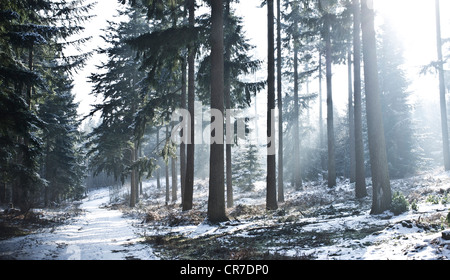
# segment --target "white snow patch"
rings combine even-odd
[[[75,218],[75,221],[68,225],[64,225],[51,230],[47,229],[39,233],[0,241],[0,258],[17,259],[46,260],[63,260],[68,259],[91,260],[110,260],[133,259],[155,259],[151,249],[148,245],[139,242],[144,239],[137,234],[133,223],[137,221],[124,218],[122,213],[117,210],[110,210],[100,207],[109,201],[109,192],[107,188],[94,191],[89,194],[88,198],[84,200],[80,207],[85,210],[85,213]]]

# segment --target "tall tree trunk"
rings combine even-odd
[[[165,177],[166,185],[165,183],[166,197],[166,205],[168,205],[170,200],[170,192],[169,169],[169,165],[168,160],[169,159],[165,160]],[[166,126],[166,133],[165,131],[166,137],[166,142],[169,136],[168,130],[168,126]]]
[[[139,188],[140,184],[140,180],[139,171],[135,166],[133,169],[135,180],[135,200],[137,204],[139,201],[140,190]],[[139,145],[140,147],[139,141],[135,141],[134,146],[134,159],[135,161],[139,160]]]
[[[171,163],[172,181],[172,202],[176,202],[177,200],[177,186],[178,188],[177,179],[177,157],[175,156],[173,157],[171,157]],[[173,127],[172,125],[172,129],[173,131]],[[170,137],[169,135],[168,137]]]
[[[184,211],[192,209],[193,201],[194,167],[194,156],[195,152],[194,137],[194,118],[195,88],[195,47],[192,43],[188,49],[188,110],[190,114],[191,118],[190,130],[191,140],[187,146],[186,170],[185,187],[185,196],[183,200],[183,205],[182,210]],[[189,16],[189,25],[194,28],[195,22],[195,0],[187,0],[188,4]]]
[[[6,187],[7,185],[5,181],[1,181],[3,182],[0,182],[0,203],[6,203],[6,193],[7,187]]]
[[[211,0],[211,20],[212,24],[210,41],[211,39],[211,109],[217,110],[223,114],[224,110],[224,55],[223,8],[223,0]],[[210,148],[210,165],[209,188],[208,211],[208,219],[212,222],[220,222],[228,220],[225,212],[224,175],[224,154],[223,133],[214,131],[216,140],[221,141],[221,143],[211,141]],[[223,117],[222,120],[215,119],[214,122],[222,122],[223,128]],[[217,134],[221,134],[223,139],[218,139]],[[210,121],[213,122],[213,117]]]
[[[226,182],[227,204],[229,208],[233,207],[233,198],[232,175],[232,144],[233,135],[229,135],[227,132],[226,137]],[[231,69],[229,65],[231,57],[231,44],[229,40],[225,40],[225,55],[224,59],[225,63],[224,70],[224,96],[226,109],[231,109]],[[224,14],[225,28],[229,25],[230,9],[230,0],[227,0],[225,4],[225,10]],[[231,126],[231,116],[228,114],[226,114],[226,124]],[[226,38],[231,37],[231,33],[229,30],[226,34]]]
[[[183,141],[180,145],[180,174],[181,194],[182,204],[184,204],[185,187],[186,181],[185,182],[186,174],[186,145]],[[180,105],[181,109],[186,109],[186,88],[187,84],[186,75],[186,60],[184,56],[182,59],[182,81],[181,100]],[[187,131],[188,127],[183,127],[182,129],[182,133],[184,136]]]
[[[327,14],[325,20],[325,30],[326,52],[326,69],[327,91],[327,118],[328,160],[328,187],[331,188],[336,186],[336,177],[335,154],[335,145],[334,124],[333,109],[332,86],[332,54],[331,39],[330,28],[331,30],[330,16],[331,15]]]
[[[296,190],[300,190],[302,186],[302,182],[300,166],[300,153],[299,148],[300,144],[299,131],[299,87],[298,64],[298,44],[299,44],[297,34],[294,37],[294,124],[293,131],[294,137],[293,141],[294,145],[293,149],[294,171],[293,169],[294,187]],[[295,21],[294,26],[298,29],[297,23]]]
[[[443,151],[444,167],[446,171],[450,170],[450,160],[448,128],[447,116],[446,101],[446,95],[444,70],[443,66],[444,64],[443,60],[442,47],[440,15],[440,0],[435,0],[436,14],[436,32],[438,60],[439,83],[440,93],[441,122],[442,134]]]
[[[139,177],[139,194],[143,194],[143,184],[142,179],[143,178]],[[138,153],[140,159],[143,156],[142,145],[139,145],[139,148]]]
[[[14,193],[13,199],[14,199],[13,203],[23,212],[27,211],[30,206],[27,187],[32,183],[24,177],[19,177],[15,179],[14,189]],[[20,149],[17,156],[18,160],[17,161],[20,165],[24,165],[26,169],[30,167],[26,165],[29,161],[27,158],[27,152],[22,149]],[[32,109],[32,101],[31,103],[33,89],[32,85],[28,85],[26,91],[25,96],[25,100],[29,111],[33,110]],[[30,72],[32,72],[34,67],[33,63],[34,61],[34,46],[32,43],[29,48],[28,57],[28,67]],[[22,136],[19,140],[19,142],[23,143],[24,148],[28,150],[30,143],[27,137],[22,138]],[[29,130],[28,133],[32,133]],[[22,96],[22,89],[21,94]]]
[[[172,157],[171,160],[172,181],[172,202],[176,202],[177,200],[177,162],[176,157]]]
[[[158,156],[159,154],[159,148],[160,136],[159,138],[160,127],[156,127],[156,149],[158,152]],[[160,179],[161,175],[160,168],[158,168],[157,171],[156,175],[157,177],[157,189],[159,190],[161,187],[161,181]]]
[[[349,173],[350,183],[354,183],[356,179],[355,152],[355,136],[354,128],[355,130],[354,121],[354,114],[353,95],[353,91],[352,68],[352,55],[350,49],[348,52],[347,65],[348,63],[348,111],[349,133],[349,137],[350,169]]]
[[[381,107],[377,60],[376,41],[376,37],[374,25],[374,13],[372,0],[362,0],[362,30],[363,46],[364,68],[366,103],[367,119],[369,146],[372,179],[373,197],[371,214],[379,214],[390,208],[392,198],[390,184],[384,132]]]
[[[136,175],[135,170],[136,169],[132,168],[130,176],[130,207],[135,207],[136,203]],[[130,162],[132,165],[135,161],[135,149],[133,146],[130,151]]]
[[[324,148],[324,143],[323,120],[323,101],[322,80],[322,52],[320,49],[319,54],[319,146],[320,156],[321,168],[322,170],[326,170],[325,158],[324,153],[325,149]]]
[[[130,207],[134,207],[138,201],[139,194],[138,183],[139,180],[136,168],[134,165],[131,170],[130,191]],[[134,141],[130,152],[131,154],[130,160],[130,164],[133,165],[137,161],[138,153],[138,145],[139,145],[138,141]],[[131,110],[133,116],[136,112],[136,105],[132,103],[132,107]],[[133,85],[132,88],[134,92],[134,85],[135,83],[134,78],[132,82]]]
[[[278,172],[278,202],[284,202],[285,198],[284,197],[283,158],[283,119],[282,96],[282,59],[281,32],[281,0],[277,0],[277,88],[278,110]]]
[[[354,111],[355,133],[355,194],[356,198],[361,198],[367,196],[365,177],[365,172],[364,149],[362,127],[362,116],[361,75],[361,37],[360,39],[361,31],[361,15],[360,0],[353,0],[354,10],[354,28],[353,35],[354,75]]]
[[[274,135],[275,121],[273,112],[275,111],[275,72],[274,27],[274,5],[273,0],[267,0],[268,22],[268,81],[267,79],[268,91],[267,116],[267,138],[268,142],[267,151],[267,181],[266,208],[269,210],[273,210],[278,209],[276,191],[276,170],[275,139]]]

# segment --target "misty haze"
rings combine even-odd
[[[176,277],[250,275],[264,277],[275,275],[273,260],[448,260],[450,256],[450,151],[448,118],[450,79],[450,2],[437,0],[244,0],[177,0],[169,1],[14,0],[0,2],[0,260],[199,260],[204,262],[173,264],[167,273]],[[243,265],[226,263],[221,267],[206,260],[241,260]]]

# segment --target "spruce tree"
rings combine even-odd
[[[115,23],[111,22],[105,37],[106,42],[112,45],[109,49],[100,49],[99,51],[108,55],[108,61],[99,66],[99,73],[90,75],[90,80],[94,85],[93,94],[103,97],[103,103],[95,105],[92,115],[100,111],[102,122],[90,135],[90,142],[91,168],[95,168],[95,175],[105,170],[108,174],[113,174],[116,179],[120,178],[124,182],[125,178],[130,178],[130,206],[133,207],[137,203],[139,178],[144,171],[151,172],[151,170],[140,170],[139,165],[151,168],[152,162],[144,159],[140,161],[138,157],[138,150],[144,131],[146,122],[136,124],[135,119],[142,105],[142,96],[138,93],[142,91],[144,75],[139,69],[140,61],[134,59],[136,53],[124,41],[135,37],[147,31],[147,26],[139,10],[130,13],[130,22]]]
[[[364,67],[366,101],[367,119],[370,157],[372,180],[373,196],[371,214],[379,214],[390,208],[392,199],[388,166],[382,114],[381,107],[377,56],[376,37],[374,23],[375,14],[373,6],[368,0],[362,0],[362,22],[362,39],[363,45]]]
[[[24,211],[30,207],[39,200],[40,195],[39,191],[49,183],[42,178],[41,170],[45,169],[45,165],[41,160],[43,151],[41,137],[47,130],[47,124],[39,120],[37,116],[42,105],[46,103],[48,98],[53,98],[52,88],[56,79],[52,76],[68,75],[83,65],[88,54],[67,55],[66,47],[84,43],[88,39],[82,37],[72,41],[68,39],[82,31],[81,23],[91,17],[86,14],[92,6],[81,1],[63,2],[41,1],[22,1],[18,0],[2,2],[0,6],[2,17],[0,21],[1,29],[0,43],[2,46],[0,72],[2,92],[1,106],[5,108],[1,123],[3,124],[1,137],[5,147],[0,154],[5,159],[2,164],[2,174],[5,174],[4,182],[12,192],[12,201]],[[65,79],[63,87],[70,86],[70,79]],[[56,75],[52,75],[56,71],[63,71]],[[9,121],[14,117],[14,122]]]
[[[240,146],[237,150],[239,152],[234,155],[233,178],[233,184],[242,191],[246,192],[253,191],[255,186],[254,183],[257,181],[263,179],[264,171],[261,166],[260,161],[259,152],[257,146],[253,144],[247,144]]]
[[[417,159],[414,152],[415,146],[411,107],[408,103],[409,95],[408,88],[409,84],[407,80],[406,75],[402,67],[404,62],[403,55],[403,48],[397,38],[396,33],[386,21],[381,28],[382,31],[378,55],[381,97],[381,102],[383,114],[384,126],[389,167],[389,174],[394,178],[402,178],[408,174],[412,174],[415,170]]]
[[[211,108],[222,114],[219,118],[211,119],[211,122],[215,121],[223,126],[224,100],[224,46],[223,11],[223,4],[221,0],[211,0],[211,35],[210,39],[211,47]],[[208,219],[212,222],[222,222],[228,219],[225,212],[224,181],[224,143],[223,132],[215,131],[211,131],[211,137],[214,137],[218,142],[211,142],[210,147],[210,162],[209,185],[208,208]]]
[[[268,34],[267,32],[268,40],[268,57],[267,100],[267,167],[267,173],[266,182],[267,186],[266,201],[266,208],[269,210],[275,210],[278,208],[276,191],[276,176],[275,133],[275,117],[273,113],[275,108],[275,71],[274,26],[274,5],[273,0],[267,0]]]

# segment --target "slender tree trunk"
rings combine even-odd
[[[331,39],[330,28],[331,30],[330,15],[327,14],[325,20],[325,30],[326,52],[326,69],[327,91],[327,117],[328,151],[328,187],[331,188],[336,186],[336,177],[335,154],[335,145],[334,124],[333,109],[332,86],[332,58]]]
[[[224,110],[224,49],[223,14],[223,0],[211,0],[211,21],[212,23],[211,30],[211,109],[217,110],[223,114]],[[208,211],[208,219],[212,222],[220,222],[228,220],[225,212],[224,159],[224,153],[223,134],[221,139],[215,138],[223,143],[211,142],[210,147],[210,165],[209,188]],[[214,120],[216,122],[223,122],[223,117],[222,120]],[[221,132],[214,131],[216,136]],[[212,123],[214,118],[211,118]]]
[[[135,202],[138,203],[139,201],[140,190],[139,187],[140,183],[140,179],[139,172],[135,166],[133,169],[135,180],[135,186],[134,184],[135,192]],[[136,162],[139,158],[139,145],[140,147],[139,141],[135,141],[134,146],[134,159]]]
[[[156,149],[159,153],[160,136],[159,138],[160,127],[156,127]],[[161,175],[160,168],[158,168],[157,171],[156,175],[157,177],[157,189],[159,190],[161,187],[161,181],[160,179]]]
[[[131,170],[130,191],[130,207],[135,207],[135,206],[138,201],[139,194],[138,183],[138,176],[137,172],[136,167],[133,166]],[[138,151],[138,141],[134,141],[130,152],[131,152],[130,164],[133,165],[137,161]],[[132,107],[131,110],[133,116],[136,112],[136,105],[132,103]],[[136,83],[133,79],[133,85]],[[131,88],[134,90],[134,86]]]
[[[355,133],[355,194],[356,198],[361,198],[367,196],[365,177],[365,172],[364,149],[362,127],[362,116],[361,75],[361,44],[360,31],[361,27],[360,0],[353,0],[354,10],[354,30],[353,34],[354,74],[354,111]]]
[[[7,187],[6,187],[7,185],[5,181],[1,181],[3,182],[0,182],[0,203],[6,203],[6,191]]]
[[[372,176],[373,199],[371,213],[374,214],[379,214],[390,208],[392,198],[390,184],[384,132],[381,107],[377,60],[376,45],[376,38],[374,24],[374,10],[371,4],[372,0],[362,0],[362,30],[363,46],[364,68],[366,103],[368,133],[370,157]]]
[[[168,205],[170,200],[170,193],[169,168],[168,160],[166,161],[165,162],[165,177],[166,185],[165,183],[166,197],[166,205]],[[167,140],[169,136],[168,131],[168,126],[166,126],[166,130],[165,135],[166,133],[166,138]]]
[[[135,207],[136,203],[136,175],[135,170],[136,169],[132,168],[130,176],[130,207]],[[130,152],[130,162],[132,165],[135,161],[135,148],[133,147]]]
[[[177,161],[176,157],[172,157],[171,160],[172,181],[172,202],[176,202],[177,200]]]
[[[295,35],[294,42],[294,124],[293,131],[294,137],[293,141],[294,145],[293,150],[294,168],[293,172],[294,182],[294,188],[299,191],[302,187],[302,182],[300,166],[300,153],[299,148],[300,144],[299,131],[299,88],[298,65],[298,44],[299,44],[298,40],[297,35]],[[298,28],[297,23],[294,23],[297,30]]]
[[[275,73],[274,26],[274,0],[267,0],[268,22],[268,82],[267,80],[268,89],[267,124],[267,137],[268,141],[267,154],[267,181],[266,208],[269,210],[273,210],[278,209],[276,191],[276,161],[275,148],[276,146],[274,134],[275,122],[273,113],[275,110]]]
[[[229,208],[233,207],[233,197],[232,174],[232,144],[233,135],[230,135],[226,134],[227,139],[226,144],[226,182],[227,204]],[[225,85],[224,93],[225,103],[226,109],[231,109],[231,69],[228,63],[230,62],[231,54],[231,45],[229,40],[225,40],[225,54],[224,61],[225,59],[224,74],[224,87]],[[224,14],[225,28],[229,25],[230,9],[230,0],[227,0],[225,4],[225,10]],[[229,114],[226,114],[226,124],[231,126],[231,118]],[[226,38],[232,37],[231,36],[230,32],[226,32]]]
[[[186,179],[186,145],[183,141],[180,145],[180,175],[181,191],[181,195],[182,203],[184,206],[184,200]],[[182,59],[182,81],[181,100],[180,104],[182,109],[186,109],[186,88],[187,84],[186,75],[186,60],[184,56]],[[182,133],[184,136],[187,131],[188,127],[183,127],[182,129]]]
[[[194,157],[195,153],[194,136],[194,120],[195,86],[195,46],[191,44],[188,49],[188,110],[190,114],[191,118],[190,130],[191,140],[189,144],[187,144],[186,172],[185,185],[185,196],[183,200],[183,205],[182,210],[184,211],[192,209],[193,201],[194,168]],[[189,20],[189,25],[194,28],[195,22],[195,0],[188,0]]]
[[[322,54],[320,50],[319,55],[319,147],[321,163],[321,168],[322,170],[326,170],[325,158],[324,153],[325,149],[324,148],[324,142],[323,121],[323,101],[322,80]]]
[[[177,160],[176,156],[172,157],[171,158],[171,163],[172,181],[172,202],[176,202],[177,200],[177,186],[178,188],[177,181]],[[167,136],[170,137],[170,135]],[[173,125],[172,128],[173,130]]]
[[[14,186],[14,203],[23,212],[27,211],[30,206],[29,197],[27,187],[30,183],[25,177],[20,177],[16,179]],[[32,111],[32,95],[33,87],[28,84],[25,95],[25,100],[29,110]],[[18,155],[18,164],[27,166],[27,162],[30,162],[27,159],[27,152],[20,148]],[[33,44],[29,47],[28,60],[28,65],[29,71],[33,71],[34,65],[33,66],[34,58],[34,46]],[[29,140],[26,136],[25,138],[20,138],[19,142],[23,143],[23,145],[27,150],[30,144]]]
[[[142,195],[143,193],[143,184],[142,179],[143,178],[139,177],[139,194]],[[142,149],[142,145],[139,145],[139,150],[138,150],[139,152],[138,153],[140,159],[143,155]]]
[[[285,198],[284,197],[283,158],[283,120],[282,97],[282,61],[281,30],[281,0],[277,0],[277,88],[278,110],[278,172],[278,202],[284,202]]]
[[[354,121],[354,114],[353,95],[353,91],[352,68],[352,54],[350,50],[348,52],[347,65],[348,63],[348,112],[349,132],[350,166],[349,178],[351,183],[354,183],[356,179],[355,152],[355,135],[354,128],[355,130]]]
[[[435,0],[436,14],[436,32],[438,60],[439,83],[440,91],[440,99],[441,119],[442,135],[443,151],[444,167],[446,171],[450,170],[450,160],[448,128],[447,114],[446,103],[446,95],[444,70],[443,65],[444,65],[443,58],[442,47],[440,13],[440,0]]]

